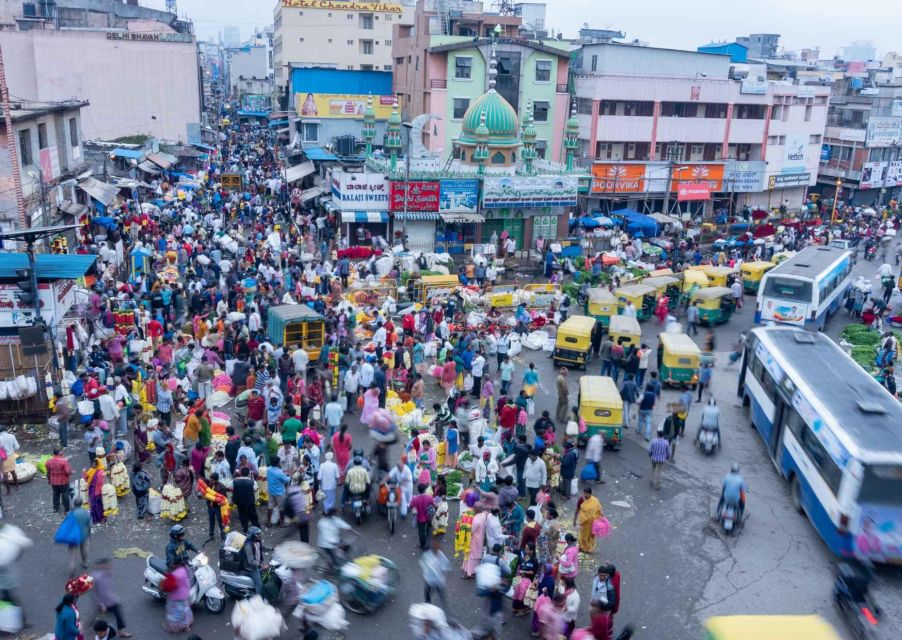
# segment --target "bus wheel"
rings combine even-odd
[[[794,507],[800,514],[804,513],[802,502],[801,487],[800,482],[797,476],[793,476],[790,487],[791,495],[791,501]]]

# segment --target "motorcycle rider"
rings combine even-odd
[[[180,524],[176,524],[170,528],[169,534],[170,540],[166,548],[166,564],[171,570],[176,564],[176,560],[180,560],[180,563],[188,566],[189,557],[188,553],[193,551],[195,554],[200,551],[189,541],[185,539],[186,534],[186,530],[184,526]]]
[[[721,432],[719,426],[720,410],[713,395],[703,409],[699,428],[695,437],[695,444],[698,445],[702,430],[713,430],[716,436],[717,447],[719,450],[722,446]]]
[[[263,558],[264,548],[262,544],[262,530],[256,526],[251,526],[248,531],[243,548],[243,568],[254,583],[255,589],[257,595],[262,595],[263,584],[261,570],[266,567]]]
[[[740,464],[734,463],[729,474],[725,476],[722,485],[722,493],[718,505],[717,512],[719,518],[724,505],[733,504],[738,505],[737,523],[741,522],[743,517],[745,504],[745,495],[747,491],[747,485],[743,477],[740,472]]]
[[[433,410],[436,414],[432,424],[433,424],[436,436],[438,439],[442,439],[446,427],[454,421],[454,415],[448,408],[446,404],[433,403]]]
[[[317,544],[328,556],[331,562],[331,566],[336,571],[340,569],[343,559],[338,552],[347,552],[348,545],[342,543],[341,538],[341,534],[343,530],[352,530],[351,526],[339,517],[334,509],[329,509],[317,523]]]
[[[363,458],[360,456],[355,456],[351,466],[346,475],[345,484],[348,489],[351,501],[357,496],[361,496],[364,501],[364,508],[368,509],[369,494],[370,486],[370,478],[369,473],[363,465]]]
[[[342,470],[342,474],[346,479],[348,474],[355,465],[355,460],[360,459],[363,467],[367,472],[369,474],[372,470],[370,462],[364,455],[363,449],[358,448],[353,450],[351,458],[344,469]],[[346,480],[343,485],[342,496],[342,504],[346,504],[351,498],[349,484]]]

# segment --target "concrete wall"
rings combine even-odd
[[[237,85],[240,78],[246,78],[267,79],[269,74],[267,47],[263,46],[250,47],[246,50],[240,50],[233,52],[230,58],[229,68],[230,80],[233,87]]]
[[[195,43],[109,40],[103,31],[33,31],[21,32],[1,31],[0,42],[6,59],[13,63],[6,66],[10,94],[48,101],[77,98],[91,102],[82,112],[82,128],[85,139],[111,139],[134,134],[148,134],[167,141],[187,141],[186,123],[200,121],[198,66]]]

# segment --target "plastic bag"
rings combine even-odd
[[[577,422],[571,419],[567,422],[565,430],[565,434],[570,437],[575,437],[579,435],[579,427]]]
[[[0,632],[11,633],[17,633],[23,628],[23,613],[21,608],[9,602],[4,601],[0,601]]]
[[[487,592],[497,589],[501,583],[501,574],[500,567],[494,564],[488,564],[484,563],[477,565],[475,573],[476,586],[479,592]]]
[[[0,400],[5,400],[9,398],[7,386],[5,382],[0,381]]]
[[[463,392],[471,392],[474,384],[474,380],[472,375],[468,373],[464,376],[463,383]]]
[[[579,479],[574,477],[571,481],[570,492],[570,496],[576,495],[579,491]]]
[[[74,511],[68,514],[60,524],[54,536],[54,542],[58,544],[73,545],[79,545],[83,541],[81,528],[75,518]]]
[[[161,494],[151,488],[149,493],[148,504],[148,513],[154,516],[158,516],[160,514],[162,507],[162,498]]]
[[[529,398],[527,401],[527,412],[529,416],[533,416],[535,413],[535,403],[533,399]]]
[[[591,481],[595,481],[598,479],[596,469],[593,464],[587,464],[582,470],[580,474],[580,480],[588,482]]]
[[[510,336],[510,344],[508,353],[510,357],[514,357],[520,354],[522,350],[522,346],[519,334],[512,332]]]

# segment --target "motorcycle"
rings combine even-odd
[[[742,519],[740,513],[740,505],[735,502],[731,501],[724,503],[721,507],[718,515],[718,519],[723,530],[728,535],[734,535],[737,530],[742,526]]]
[[[354,492],[350,496],[350,505],[355,519],[358,525],[361,525],[369,512],[370,508],[368,497],[368,492],[355,494]]]
[[[222,613],[225,607],[225,595],[217,585],[217,579],[215,571],[209,564],[207,556],[199,552],[189,563],[189,567],[193,574],[189,603],[193,607],[203,602],[206,609],[211,613],[217,614]],[[152,555],[147,558],[144,574],[145,581],[142,590],[156,600],[166,601],[166,593],[162,591],[161,584],[168,570],[164,561]]]
[[[391,483],[386,485],[388,490],[386,505],[386,514],[390,536],[393,535],[397,521],[400,498],[400,490],[397,484]]]
[[[877,637],[882,615],[881,609],[872,602],[868,592],[868,587],[872,577],[871,568],[859,562],[853,561],[843,561],[838,563],[834,585],[833,596],[834,604],[852,628],[854,635],[861,640],[871,640]]]
[[[383,606],[396,592],[400,582],[400,574],[395,564],[389,559],[379,556],[369,556],[345,563],[341,568],[339,576],[339,592],[342,605],[348,610],[359,615],[364,615],[375,612]],[[370,557],[378,560],[371,566],[366,566],[360,563]]]
[[[705,428],[703,427],[699,433],[697,442],[700,449],[704,452],[705,456],[709,456],[713,455],[719,446],[719,435],[715,429]]]
[[[876,257],[877,252],[877,248],[875,244],[870,243],[866,245],[865,250],[864,256],[866,260],[871,261]]]

